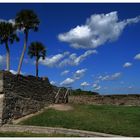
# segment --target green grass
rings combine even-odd
[[[74,135],[70,135],[60,134],[52,133],[54,134],[38,134],[26,132],[0,132],[0,137],[76,137]]]
[[[120,106],[99,105],[72,105],[74,106],[74,110],[66,111],[58,111],[51,109],[46,110],[46,111],[41,114],[28,119],[22,122],[21,123],[21,124],[30,125],[47,126],[56,127],[60,127],[78,129],[92,131],[102,132],[106,133],[122,135],[127,136],[140,136],[140,107],[136,107]]]

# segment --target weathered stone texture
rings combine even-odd
[[[140,106],[140,95],[107,95],[103,96],[99,95],[95,96],[96,95],[83,95],[81,96],[69,96],[69,101],[70,103],[83,104],[101,104],[116,105],[127,105]]]
[[[12,119],[20,118],[21,117],[38,111],[45,106],[49,104],[54,103],[55,97],[55,93],[53,89],[53,87],[49,82],[48,78],[38,78],[38,79],[33,76],[26,76],[18,75],[14,75],[9,72],[4,72],[0,72],[0,80],[2,81],[0,84],[1,94],[4,94],[3,104],[1,106],[0,104],[1,110],[3,105],[2,118],[2,122],[3,124],[9,122],[11,122]]]
[[[3,104],[4,94],[0,94],[0,124],[2,124],[2,120],[3,110]]]
[[[0,70],[0,95],[2,93],[3,89],[3,74]]]

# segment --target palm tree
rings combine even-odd
[[[30,57],[31,58],[35,57],[36,59],[36,77],[38,77],[38,63],[40,58],[45,59],[46,55],[46,51],[45,47],[42,43],[38,42],[32,42],[28,48],[28,54]]]
[[[12,23],[6,22],[2,21],[4,22],[0,22],[0,44],[5,44],[6,50],[6,54],[7,52],[6,56],[7,70],[8,72],[10,69],[10,52],[8,43],[10,42],[12,45],[14,41],[19,41],[19,37],[18,39],[16,32],[16,29]]]
[[[16,25],[17,29],[18,29],[24,32],[25,37],[24,40],[24,45],[22,53],[20,59],[18,67],[18,69],[17,73],[20,74],[22,64],[23,60],[27,45],[29,31],[31,30],[36,31],[38,30],[38,27],[40,22],[37,16],[34,12],[35,11],[29,10],[22,10],[18,13],[17,14],[15,20]]]

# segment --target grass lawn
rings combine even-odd
[[[127,136],[140,136],[140,107],[130,106],[132,107],[125,106],[121,106],[101,105],[73,105],[74,109],[75,110],[63,111],[57,111],[53,109],[49,109],[38,115],[30,118],[20,123],[20,124],[31,125],[45,126],[58,127],[70,128],[77,129],[92,131],[102,132],[106,133],[122,135]]]
[[[0,137],[76,137],[72,135],[56,134],[54,133],[52,134],[39,134],[24,132],[0,132]]]

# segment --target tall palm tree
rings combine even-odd
[[[35,57],[36,59],[36,77],[38,77],[38,63],[40,58],[45,59],[46,55],[46,49],[44,45],[42,43],[38,42],[32,42],[28,48],[28,54],[31,58]]]
[[[17,29],[18,29],[24,32],[25,37],[24,40],[24,45],[22,53],[20,59],[18,67],[18,69],[17,73],[20,74],[22,64],[23,60],[27,45],[29,31],[31,30],[36,31],[38,30],[38,27],[40,22],[37,16],[34,12],[35,11],[29,10],[22,10],[18,13],[17,14],[15,20],[16,25]]]
[[[14,41],[19,41],[19,37],[18,39],[16,32],[16,29],[12,23],[6,22],[2,21],[4,22],[0,22],[0,44],[5,44],[6,50],[6,54],[7,52],[6,56],[7,70],[8,72],[10,69],[10,52],[8,43],[10,42],[12,45]]]

